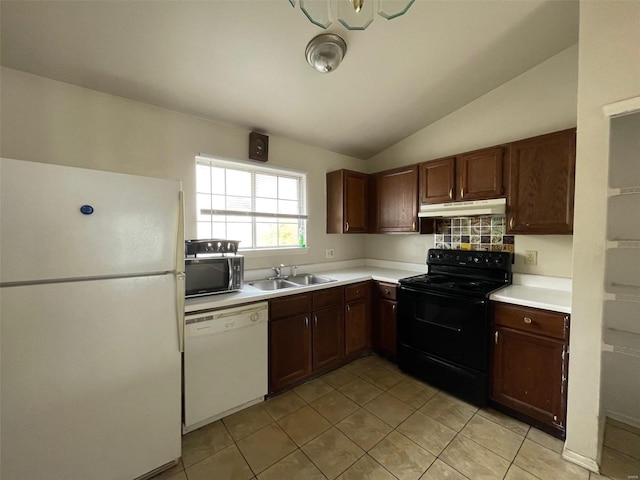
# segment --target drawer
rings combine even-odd
[[[369,294],[369,282],[363,282],[358,284],[350,285],[345,287],[345,299],[347,302],[359,299],[366,298]]]
[[[308,314],[311,310],[311,296],[308,294],[298,294],[274,299],[269,301],[269,317],[271,320],[281,318],[289,317],[301,314]]]
[[[314,310],[323,307],[331,305],[341,305],[344,299],[343,296],[343,287],[335,287],[318,291],[313,293],[312,304]]]
[[[384,298],[392,300],[397,300],[397,285],[392,283],[378,282],[378,294],[380,298]]]
[[[566,340],[568,337],[569,319],[569,315],[562,313],[515,305],[500,303],[494,303],[494,324],[503,326],[530,333],[533,333]]]

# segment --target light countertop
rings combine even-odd
[[[398,283],[399,279],[419,274],[420,272],[398,269],[369,266],[364,266],[337,270],[330,270],[318,272],[319,275],[337,280],[330,283],[289,288],[272,291],[263,291],[248,284],[251,280],[246,283],[241,291],[187,299],[184,310],[187,314],[198,311],[234,306],[246,303],[261,301],[283,296],[313,291],[365,281],[372,280],[394,283]]]
[[[394,283],[398,283],[399,279],[416,275],[426,272],[426,266],[415,266],[408,264],[400,264],[400,268],[367,265],[333,270],[325,270],[313,273],[334,279],[331,283],[303,286],[270,291],[263,291],[248,284],[253,280],[247,280],[241,291],[188,299],[186,301],[185,310],[187,314],[195,312],[234,306],[295,294],[308,292],[370,280]],[[571,314],[571,279],[520,274],[514,274],[513,284],[490,295],[490,300]],[[392,264],[392,262],[380,262],[384,264]]]
[[[498,291],[490,295],[490,300],[501,302],[571,314],[571,279],[530,275],[524,275],[514,274],[514,280],[513,284]]]

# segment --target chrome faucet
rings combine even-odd
[[[282,267],[283,269],[285,265],[281,263],[279,267],[272,267],[272,269],[275,273],[275,277],[272,277],[276,279],[282,278],[286,278],[282,276]]]

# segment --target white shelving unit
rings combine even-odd
[[[635,426],[640,426],[640,406],[636,403],[640,393],[640,385],[637,374],[640,368],[640,97],[604,107],[604,112],[610,119],[609,187],[607,210],[607,236],[605,260],[605,301],[603,307],[603,363],[602,380],[603,406],[607,415]]]

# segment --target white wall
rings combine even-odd
[[[582,0],[580,6],[577,161],[573,261],[573,285],[569,375],[567,436],[564,455],[594,467],[600,456],[601,443],[600,392],[603,299],[609,135],[609,122],[601,110],[604,105],[640,95],[640,58],[637,53],[640,42],[640,1],[611,1],[603,2]],[[637,370],[634,378],[628,378],[629,382],[638,382]]]
[[[572,127],[576,125],[578,58],[578,46],[574,45],[537,66],[427,127],[417,132],[370,159],[367,164],[369,173],[402,165],[411,164]],[[513,271],[571,278],[572,236],[539,236],[521,235],[516,237],[516,262]],[[425,249],[433,246],[433,235],[423,235],[417,240],[415,235],[392,236],[386,235],[371,235],[366,238],[366,255],[370,258],[405,261],[424,262]],[[538,250],[538,266],[524,266],[524,250]]]
[[[3,157],[182,180],[185,194],[186,238],[195,238],[195,155],[203,153],[228,159],[247,160],[249,131],[232,125],[210,121],[6,68],[0,69],[0,155]],[[326,210],[325,203],[325,172],[341,168],[363,171],[366,167],[362,160],[333,153],[275,136],[270,136],[269,165],[308,171],[308,253],[303,255],[283,255],[247,258],[247,268],[264,268],[281,263],[300,265],[325,261],[325,248],[335,248],[335,261],[364,258],[364,235],[325,235]]]

